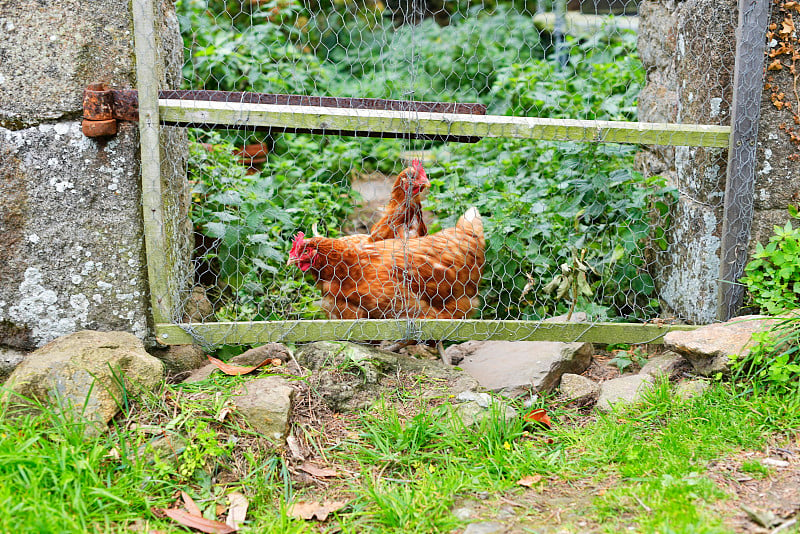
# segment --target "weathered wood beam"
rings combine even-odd
[[[138,106],[141,162],[143,222],[152,313],[154,322],[164,322],[170,320],[174,305],[173,294],[169,287],[168,275],[165,267],[168,263],[166,258],[167,246],[163,208],[163,197],[161,183],[161,169],[160,128],[158,100],[157,55],[159,51],[153,30],[156,26],[155,20],[155,6],[152,0],[134,0],[132,4],[137,81],[140,99]]]
[[[352,132],[357,136],[375,132],[436,137],[487,137],[589,142],[604,142],[670,145],[727,147],[730,128],[725,126],[580,120],[422,112],[408,112],[387,110],[334,108],[327,107],[250,104],[188,100],[158,99],[162,120],[171,124],[190,126],[223,125],[242,128],[260,127],[310,130],[329,133]]]
[[[224,344],[253,344],[271,342],[306,342],[324,340],[354,340],[443,339],[457,341],[492,339],[511,340],[586,341],[600,343],[659,344],[666,333],[675,330],[693,330],[697,326],[617,323],[565,323],[506,320],[448,320],[422,319],[413,321],[410,332],[406,320],[381,319],[354,321],[341,320],[319,321],[314,320],[172,324],[164,323],[156,325],[157,339],[164,344],[186,344],[202,340],[203,344],[210,346]]]

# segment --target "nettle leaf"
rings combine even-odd
[[[210,237],[217,238],[222,238],[224,237],[228,227],[226,224],[217,222],[210,222],[205,225],[206,230],[206,234]]]

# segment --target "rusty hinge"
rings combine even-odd
[[[280,94],[195,90],[160,90],[159,99],[246,103],[362,109],[486,115],[486,106],[482,104],[408,101],[368,98],[326,97]],[[117,134],[117,121],[138,121],[138,91],[110,89],[103,83],[96,83],[88,86],[84,93],[84,108],[83,133],[90,138]],[[255,127],[248,125],[185,124],[165,121],[165,125],[180,126],[201,126],[213,129],[228,129],[267,130],[275,132],[334,134],[389,138],[394,137],[408,137],[408,135],[386,132],[353,132],[291,128]],[[480,137],[410,135],[414,138],[433,138],[446,141],[477,142]]]

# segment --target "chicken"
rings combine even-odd
[[[419,237],[427,235],[427,227],[423,219],[420,195],[431,186],[420,160],[414,159],[411,166],[398,173],[392,188],[390,200],[381,219],[372,227],[370,233],[371,241],[377,241],[386,239],[409,238]]]
[[[407,239],[387,239],[374,242],[360,242],[351,240],[316,237],[306,239],[302,232],[297,233],[289,254],[288,265],[297,265],[300,270],[311,274],[323,293],[322,306],[331,319],[381,318],[425,318],[462,319],[470,317],[477,307],[477,296],[484,260],[485,241],[482,222],[477,209],[472,207],[458,221],[456,226],[431,235]]]
[[[423,219],[420,196],[431,186],[420,160],[414,159],[411,166],[406,168],[397,175],[392,187],[390,199],[380,220],[371,227],[370,234],[356,234],[345,236],[339,239],[353,243],[363,243],[374,242],[387,239],[412,238],[427,235],[427,227]]]

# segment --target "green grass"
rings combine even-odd
[[[170,506],[178,490],[186,490],[210,518],[232,490],[244,491],[251,503],[245,532],[316,532],[316,525],[288,517],[288,505],[299,500],[344,499],[350,503],[321,529],[335,526],[345,532],[446,532],[465,526],[450,511],[460,501],[483,495],[483,505],[488,511],[508,500],[544,499],[574,487],[605,488],[601,491],[576,492],[571,497],[574,506],[564,506],[564,529],[578,532],[577,517],[598,531],[615,532],[630,526],[639,531],[682,532],[727,532],[722,516],[714,506],[727,497],[708,475],[708,463],[747,450],[758,450],[777,433],[800,428],[800,401],[796,395],[765,392],[755,397],[742,395],[729,385],[717,384],[702,396],[685,402],[673,396],[667,383],[659,383],[640,405],[591,418],[551,401],[541,401],[553,419],[552,431],[526,427],[521,418],[506,422],[495,413],[473,427],[465,427],[446,404],[437,406],[418,399],[396,405],[383,401],[346,422],[346,432],[327,440],[325,430],[304,424],[296,434],[305,437],[318,457],[324,457],[343,474],[321,486],[296,484],[281,452],[243,426],[235,415],[217,420],[244,377],[214,377],[198,385],[165,385],[157,394],[136,398],[107,435],[85,436],[83,425],[50,412],[18,418],[0,417],[0,532],[125,532],[137,519],[148,528],[178,533],[182,528],[151,513],[151,508]],[[151,444],[164,434],[184,437],[183,446],[170,453],[153,454]],[[517,526],[534,530],[546,519],[525,506],[517,508]],[[756,478],[770,475],[759,462],[747,460],[739,469]],[[543,478],[533,490],[517,485],[519,478],[539,474]]]

